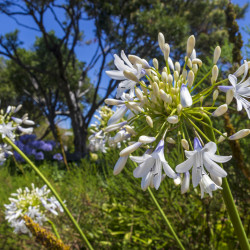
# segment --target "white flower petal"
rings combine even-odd
[[[199,168],[193,167],[192,170],[192,182],[194,189],[200,182],[202,177],[202,173],[201,168]]]
[[[184,173],[189,171],[194,164],[195,157],[190,157],[190,158],[180,164],[179,163],[176,167],[176,172],[180,173]]]
[[[217,163],[213,162],[210,158],[210,155],[206,153],[204,153],[203,156],[205,168],[206,168],[208,172],[215,176],[222,177],[226,177],[227,175],[226,171],[220,167]]]
[[[177,176],[173,169],[172,169],[166,161],[162,161],[162,163],[164,171],[168,177],[175,179]]]
[[[111,78],[117,80],[122,80],[126,79],[123,74],[123,71],[113,70],[109,71],[105,71],[106,74]]]
[[[109,120],[107,124],[109,126],[118,122],[119,122],[119,120],[123,118],[123,117],[126,113],[128,109],[126,106],[127,105],[123,105],[118,108],[117,109],[110,119]]]
[[[232,156],[224,156],[209,154],[209,158],[214,161],[220,163],[224,163],[229,161],[230,159],[231,161]]]

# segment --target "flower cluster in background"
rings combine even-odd
[[[119,159],[114,168],[114,174],[119,174],[124,167],[129,157],[133,161],[139,165],[134,171],[134,177],[142,179],[141,184],[142,189],[145,190],[150,186],[158,189],[165,176],[174,179],[175,183],[181,183],[181,193],[188,192],[191,178],[193,187],[200,185],[202,198],[206,192],[211,196],[213,191],[221,188],[222,178],[227,176],[226,171],[219,164],[229,161],[231,156],[218,156],[217,145],[225,140],[233,140],[242,138],[250,134],[250,129],[244,129],[229,137],[224,133],[213,127],[211,118],[216,119],[228,111],[228,106],[235,97],[237,104],[237,110],[244,108],[249,116],[250,103],[246,100],[250,95],[250,78],[246,79],[250,62],[246,62],[232,75],[221,81],[217,81],[219,74],[217,63],[220,57],[221,51],[219,45],[214,49],[213,66],[206,74],[201,76],[202,61],[197,57],[195,49],[195,36],[188,37],[186,55],[183,61],[173,62],[170,56],[170,46],[165,41],[164,35],[159,33],[158,38],[159,46],[164,56],[165,64],[161,66],[156,58],[152,59],[153,67],[146,60],[134,55],[126,56],[122,50],[121,57],[114,55],[114,62],[117,69],[105,72],[112,78],[121,81],[118,86],[116,99],[106,99],[106,104],[117,106],[116,110],[106,123],[102,117],[98,119],[102,125],[96,129],[90,138],[90,146],[97,139],[101,141],[101,147],[105,149],[105,144],[111,140],[117,144],[127,139],[131,139],[128,146],[121,150]],[[180,160],[176,165],[171,167],[166,160],[165,144],[175,144]],[[218,105],[219,90],[226,92],[226,103]],[[141,156],[131,155],[139,149],[145,149],[145,153]],[[208,134],[218,134],[218,140],[212,139]],[[223,86],[229,80],[232,86]],[[202,90],[199,86],[205,83],[205,87]],[[242,80],[238,83],[238,79],[243,75]],[[206,83],[210,77],[210,84]],[[190,169],[192,173],[190,178]],[[142,78],[146,79],[145,83]]]
[[[57,143],[51,140],[47,141],[40,140],[36,140],[36,136],[32,134],[33,135],[26,135],[20,136],[19,140],[16,140],[15,143],[26,155],[30,156],[34,156],[35,160],[41,160],[48,159],[53,158],[55,160],[61,161],[63,156],[59,153],[54,154],[51,158],[51,153],[55,150],[56,144]],[[17,161],[24,161],[22,157],[16,152],[14,152],[14,155]]]
[[[54,196],[49,196],[50,190],[48,190],[46,185],[41,188],[36,188],[33,183],[31,191],[27,186],[23,191],[20,187],[17,192],[12,194],[13,198],[9,198],[11,204],[5,204],[5,219],[9,222],[11,227],[14,228],[14,233],[22,233],[31,235],[30,231],[26,226],[23,217],[25,215],[29,216],[32,220],[40,225],[47,221],[47,215],[58,215],[58,211],[63,212],[63,210],[60,204]]]

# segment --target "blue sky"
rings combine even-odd
[[[0,33],[1,35],[15,30],[16,29],[20,30],[19,37],[22,42],[23,40],[23,48],[30,49],[36,38],[36,36],[40,36],[39,32],[25,28],[20,26],[12,19],[5,15],[1,14],[0,17],[1,28]],[[94,25],[93,21],[83,21],[81,24],[81,30],[84,30],[84,39],[83,43],[76,47],[76,53],[79,60],[88,62],[92,57],[96,47],[95,42],[88,46],[84,43],[89,40],[93,40],[94,36]],[[45,26],[49,32],[49,30],[54,30],[58,36],[62,35],[62,32],[59,27],[54,20],[53,16],[48,14],[45,19]],[[242,33],[244,43],[246,43],[248,38],[246,33],[244,32],[243,28],[250,24],[249,18],[250,14],[250,9],[249,7],[245,18],[238,21],[240,27],[241,35]],[[18,21],[22,23],[30,26],[35,27],[35,25],[32,19],[28,17],[18,17]],[[93,83],[95,83],[96,76],[98,68],[98,64],[97,67],[88,73],[91,78]],[[250,1],[244,0],[236,0],[232,3],[237,3],[242,6]],[[107,76],[103,76],[102,85],[101,87],[105,87],[105,82],[109,81]],[[60,125],[66,128],[70,128],[70,121],[68,121]],[[63,17],[63,12],[57,12],[59,17]]]

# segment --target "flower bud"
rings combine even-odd
[[[194,64],[192,68],[192,70],[194,73],[195,75],[197,73],[198,69],[198,68],[197,64]]]
[[[189,144],[187,140],[186,139],[182,139],[181,142],[182,146],[185,150],[189,150]]]
[[[250,134],[250,129],[243,129],[239,131],[229,137],[229,140],[237,140],[245,137]]]
[[[165,83],[167,83],[168,79],[168,76],[166,72],[164,70],[162,73],[162,81]]]
[[[175,62],[175,69],[180,75],[180,63],[179,62]]]
[[[212,79],[215,83],[218,77],[219,70],[217,65],[214,65],[212,69]]]
[[[124,129],[118,132],[117,133],[114,137],[114,140],[112,140],[116,143],[119,142],[123,140],[123,137],[125,133],[125,130]]]
[[[174,78],[175,82],[177,82],[179,77],[179,75],[178,71],[174,71]]]
[[[192,63],[190,58],[188,58],[187,65],[189,68],[190,69],[192,69]]]
[[[184,176],[181,186],[181,194],[182,194],[186,193],[189,189],[190,181],[190,176],[189,172],[185,172],[184,175]]]
[[[181,179],[179,174],[178,173],[176,178],[174,178],[174,184],[177,186],[181,184]]]
[[[14,117],[11,117],[14,122],[18,124],[20,124],[24,121],[22,119]]]
[[[172,124],[176,124],[180,121],[179,120],[177,115],[172,115],[174,116],[169,116],[167,119],[168,122]]]
[[[125,102],[121,100],[114,99],[110,98],[106,98],[108,99],[105,99],[105,103],[108,105],[118,105],[126,103]]]
[[[148,125],[152,128],[153,128],[153,121],[151,117],[150,116],[146,116],[146,121]]]
[[[161,89],[159,93],[160,96],[163,101],[167,103],[168,101],[168,96],[165,91]]]
[[[221,53],[221,49],[220,46],[217,46],[214,51],[213,63],[216,64],[219,58]]]
[[[210,174],[212,180],[216,185],[221,186],[222,184],[222,178],[214,175]]]
[[[178,104],[177,107],[177,112],[179,115],[182,109],[183,108],[181,104]]]
[[[138,142],[145,143],[147,144],[150,143],[154,142],[156,139],[155,137],[141,136],[140,135]]]
[[[224,104],[220,106],[211,114],[215,117],[217,117],[222,115],[227,112],[228,108],[228,105],[226,104]]]
[[[168,95],[168,99],[167,103],[170,104],[172,104],[172,96],[170,95]]]
[[[145,88],[146,85],[144,81],[142,79],[141,84],[141,86],[142,90],[146,96],[147,94],[148,96],[148,91],[146,87]]]
[[[113,173],[114,175],[118,175],[123,169],[126,164],[128,158],[128,154],[127,156],[121,157],[120,157],[116,163],[115,167],[114,168]]]
[[[23,124],[31,126],[31,125],[35,125],[35,122],[31,120],[25,119],[24,121],[23,119]]]
[[[176,143],[174,139],[170,137],[168,137],[167,136],[166,141],[171,144],[175,144]]]
[[[200,68],[202,65],[202,61],[200,59],[196,58],[192,60],[192,64],[198,64]]]
[[[163,48],[164,48],[163,52],[165,61],[168,61],[169,56],[170,52],[170,48],[169,44],[165,43]]]
[[[165,45],[165,40],[164,35],[160,32],[158,35],[158,40],[159,46],[163,52],[164,43]]]
[[[153,60],[153,64],[156,70],[157,69],[158,71],[158,65],[159,67],[158,61],[155,57]]]
[[[116,130],[127,124],[127,121],[122,122],[117,124],[114,124],[110,125],[104,129],[104,132],[111,132]]]
[[[222,136],[221,134],[217,142],[219,143],[223,142],[226,138],[227,137],[227,133],[225,131],[225,134],[224,132]],[[224,136],[223,137],[223,135],[224,135]]]
[[[168,81],[169,85],[172,85],[173,79],[173,77],[170,73],[168,76]]]
[[[233,89],[229,89],[226,93],[226,104],[229,105],[230,105],[231,101],[232,102],[234,95],[234,90]]]
[[[200,103],[203,103],[204,99],[204,96],[201,96],[199,99]]]
[[[188,74],[187,80],[187,84],[189,88],[191,88],[193,84],[194,80],[194,74],[192,70],[190,70]]]
[[[217,101],[215,100],[218,98],[219,92],[217,89],[213,92],[213,101]]]
[[[137,64],[141,64],[144,69],[149,69],[150,67],[150,66],[146,60],[139,57],[135,55],[128,55],[128,58],[131,63],[135,65]]]
[[[126,124],[125,128],[127,132],[133,135],[134,135],[138,134],[136,132],[131,126],[127,125]]]
[[[189,37],[187,41],[187,56],[190,57],[192,53],[195,46],[195,39],[194,35],[193,35]]]
[[[16,113],[22,108],[22,104],[20,104],[15,108],[14,113]]]
[[[152,85],[153,91],[155,96],[158,97],[159,95],[159,87],[157,83],[155,82],[154,82],[150,85]]]
[[[135,93],[139,100],[142,101],[143,101],[143,95],[142,91],[138,88],[135,88]]]
[[[123,72],[123,73],[126,78],[136,82],[139,82],[139,79],[131,72],[126,70],[124,71]]]
[[[182,84],[180,92],[180,98],[181,104],[184,108],[186,107],[190,107],[192,104],[193,103],[192,98],[188,89],[186,85]]]
[[[185,69],[183,69],[182,74],[184,81],[186,79],[187,75],[187,70]]]
[[[122,157],[127,156],[132,153],[139,148],[142,144],[143,143],[137,142],[125,148],[120,152],[120,156]]]

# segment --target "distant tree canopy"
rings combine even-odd
[[[16,20],[18,24],[30,29],[34,29],[40,32],[40,37],[36,41],[32,50],[23,50],[21,41],[17,38],[18,31],[7,34],[0,34],[0,55],[7,57],[10,61],[1,61],[1,67],[5,72],[3,78],[15,87],[10,91],[25,99],[29,100],[45,114],[50,123],[52,132],[54,128],[54,123],[56,115],[63,115],[71,119],[75,149],[78,158],[86,154],[87,129],[96,110],[112,92],[116,89],[118,82],[111,80],[105,84],[106,90],[101,89],[104,71],[110,63],[110,54],[119,53],[123,49],[127,53],[134,54],[147,59],[157,57],[159,52],[157,37],[159,31],[163,32],[167,41],[171,46],[171,56],[175,59],[185,51],[187,37],[192,34],[196,35],[198,52],[206,56],[210,53],[211,48],[218,44],[228,43],[228,34],[226,28],[226,19],[225,12],[228,2],[224,0],[192,0],[188,1],[178,0],[163,1],[145,0],[136,0],[132,1],[120,0],[105,1],[101,0],[85,1],[68,0],[68,1],[22,0],[18,1],[5,1],[0,4],[0,12]],[[85,20],[92,20],[95,25],[95,34],[96,48],[91,59],[85,58],[90,63],[78,62],[75,47],[82,45],[84,31],[81,25]],[[46,14],[52,15],[62,34],[58,36],[45,25],[44,20]],[[243,18],[247,5],[241,8],[237,5],[232,5],[238,18]],[[22,24],[19,20],[20,15],[32,18],[35,27],[31,27],[27,24]],[[93,79],[88,78],[89,70],[96,68],[97,80],[93,89]],[[10,88],[7,84],[4,88]]]

